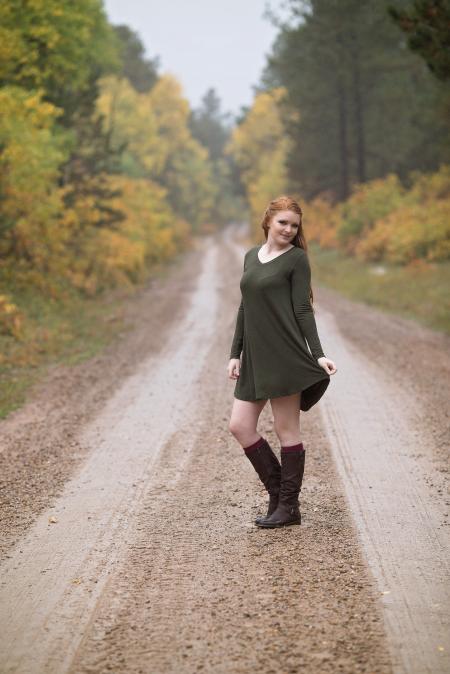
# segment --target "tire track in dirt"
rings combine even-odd
[[[80,444],[91,449],[89,457],[65,488],[52,510],[43,513],[1,566],[0,606],[0,641],[3,671],[65,671],[88,618],[102,591],[108,575],[120,558],[122,541],[133,528],[133,514],[157,453],[168,437],[190,412],[191,397],[189,391],[194,389],[208,346],[218,308],[215,269],[216,246],[211,246],[205,254],[200,275],[187,312],[157,357],[148,358],[107,403],[102,412],[81,434]]]
[[[340,369],[321,403],[301,416],[302,436],[308,454],[302,495],[302,527],[260,531],[252,519],[265,508],[266,496],[255,473],[227,428],[235,383],[227,379],[226,366],[237,306],[242,252],[233,242],[233,228],[217,239],[207,242],[191,304],[158,354],[143,360],[140,369],[123,383],[97,416],[77,438],[91,452],[57,501],[13,549],[1,572],[0,661],[2,672],[163,674],[167,672],[264,673],[349,674],[423,671],[404,660],[405,632],[396,640],[391,616],[398,620],[398,599],[383,592],[375,563],[383,562],[397,572],[396,583],[410,600],[410,587],[403,584],[402,575],[431,563],[428,557],[398,559],[392,554],[400,548],[393,525],[398,525],[381,469],[375,466],[380,445],[401,437],[397,461],[408,473],[405,485],[415,484],[429,509],[428,493],[417,482],[417,465],[405,422],[416,409],[416,400],[407,399],[343,338],[320,302],[317,313],[319,331]],[[381,498],[390,500],[377,525],[392,547],[374,560],[363,531],[377,515]],[[262,414],[259,429],[279,451],[268,404]],[[374,415],[373,402],[383,395],[396,404]],[[418,648],[427,653],[434,642],[418,638]],[[403,511],[412,516],[412,504],[404,494]],[[440,666],[447,654],[441,652],[432,662]],[[48,517],[57,514],[58,523],[48,524]],[[435,564],[438,579],[443,568]]]
[[[116,290],[108,294],[104,301],[113,306],[116,297],[119,301],[109,319],[123,323],[123,329],[108,346],[92,358],[74,366],[54,364],[43,379],[29,391],[26,404],[0,422],[0,559],[4,558],[8,551],[34,522],[38,514],[44,512],[62,492],[65,484],[73,475],[89,454],[91,448],[80,444],[80,434],[89,421],[96,417],[127,377],[138,372],[144,361],[151,355],[155,357],[164,349],[174,325],[183,320],[185,309],[196,286],[199,268],[197,261],[205,241],[198,239],[193,241],[188,250],[160,266],[152,269],[152,275],[143,286],[133,292]]]
[[[302,502],[303,526],[266,531],[255,528],[253,518],[265,507],[266,496],[254,472],[227,427],[234,383],[226,379],[227,356],[237,305],[236,283],[240,268],[233,253],[225,242],[219,264],[222,291],[217,329],[195,395],[195,415],[170,438],[158,456],[135,518],[135,533],[119,568],[111,575],[70,668],[72,674],[107,672],[255,672],[334,672],[384,674],[392,670],[385,644],[382,617],[373,580],[362,556],[330,454],[317,409],[302,416],[303,437],[308,453]],[[268,405],[261,416],[260,429],[278,449]],[[188,445],[188,461],[182,473],[176,469]]]
[[[358,529],[363,548],[380,589],[395,672],[401,673],[446,674],[450,669],[450,531],[448,524],[448,500],[438,498],[428,486],[426,478],[436,474],[433,447],[417,421],[422,417],[423,400],[409,391],[399,369],[398,376],[394,378],[386,362],[387,375],[343,338],[331,311],[320,311],[320,332],[332,347],[333,356],[338,364],[340,376],[321,407],[327,433]]]

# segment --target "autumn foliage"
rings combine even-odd
[[[268,202],[288,190],[299,199],[304,211],[303,224],[307,241],[314,241],[324,248],[339,249],[364,261],[387,261],[392,263],[405,264],[418,259],[430,261],[444,260],[450,258],[450,166],[443,164],[437,172],[426,174],[415,171],[410,173],[407,187],[396,174],[353,185],[350,197],[344,201],[336,201],[335,196],[323,193],[308,201],[302,198],[301,186],[293,184],[286,164],[290,146],[286,126],[294,120],[293,113],[287,114],[284,104],[286,93],[282,87],[257,94],[251,107],[241,122],[234,130],[230,141],[226,149],[233,157],[240,170],[249,206],[254,240],[260,241],[262,214]]]
[[[321,196],[307,204],[307,236],[324,247],[340,249],[365,261],[387,261],[393,263],[406,264],[414,260],[438,261],[450,258],[450,165],[442,165],[438,171],[432,174],[410,173],[410,187],[403,186],[397,176],[392,174],[383,179],[379,179],[355,186],[349,199],[342,203],[334,204]]]
[[[249,207],[252,230],[255,237],[260,235],[260,222],[264,211],[269,201],[285,191],[288,181],[288,175],[286,160],[289,147],[289,141],[284,131],[284,123],[281,104],[286,92],[283,88],[276,88],[271,90],[257,94],[245,118],[234,130],[226,151],[231,155],[239,168],[242,182],[244,186]]]
[[[302,184],[296,184],[292,171],[292,152],[297,163],[304,162],[301,137],[293,138],[292,129],[301,129],[306,110],[293,107],[287,89],[282,86],[260,90],[233,130],[221,156],[214,158],[193,132],[192,112],[178,80],[171,74],[158,75],[145,60],[125,64],[127,30],[116,31],[107,20],[101,0],[0,0],[0,283],[0,333],[19,339],[27,319],[17,295],[28,289],[55,300],[66,297],[67,289],[91,297],[106,289],[141,282],[156,264],[168,260],[188,244],[192,233],[211,230],[221,211],[228,216],[234,196],[222,186],[238,185],[236,203],[247,205],[254,238],[261,237],[260,221],[267,202],[282,193],[291,192],[304,206],[305,238],[369,261],[385,260],[402,265],[418,258],[434,262],[450,256],[450,167],[444,164],[434,173],[411,172],[407,181],[394,174],[353,185],[348,198],[340,202],[327,190],[307,202],[302,198]],[[247,217],[243,205],[237,216]]]
[[[210,209],[219,188],[214,181],[208,151],[193,137],[189,127],[190,107],[175,77],[160,75],[148,91],[138,91],[120,72],[120,48],[100,1],[38,0],[31,2],[0,2],[1,29],[0,72],[2,77],[0,91],[0,277],[10,289],[30,287],[54,297],[61,296],[65,284],[91,296],[108,287],[141,281],[154,265],[170,258],[188,244],[191,234],[209,220]],[[0,307],[4,315],[1,328],[17,335],[20,323],[11,299],[4,295]]]

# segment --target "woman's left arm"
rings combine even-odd
[[[312,356],[317,359],[324,357],[324,354],[319,337],[313,310],[310,299],[311,271],[308,257],[306,252],[301,248],[302,256],[296,256],[296,263],[291,275],[291,299],[294,312],[297,322],[306,340],[311,351]]]

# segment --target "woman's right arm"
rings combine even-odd
[[[237,313],[234,336],[232,342],[230,354],[230,359],[235,358],[240,358],[241,352],[243,347],[244,327],[244,310],[242,297]]]
[[[241,293],[241,301],[237,313],[234,336],[233,339],[230,352],[230,359],[235,358],[239,359],[242,351],[243,346],[244,332],[244,311],[242,295]],[[247,258],[249,251],[247,251],[244,257],[243,270],[245,273]]]

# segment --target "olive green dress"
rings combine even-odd
[[[262,246],[258,245],[245,252],[244,269],[240,283],[241,301],[237,314],[235,330],[229,358],[240,358],[242,354],[239,376],[236,382],[234,394],[237,399],[252,401],[290,395],[301,391],[300,410],[308,410],[321,398],[330,382],[330,375],[318,364],[317,359],[324,355],[317,331],[314,315],[309,296],[311,273],[308,256],[304,249],[295,246],[264,263],[259,260],[258,252]]]

